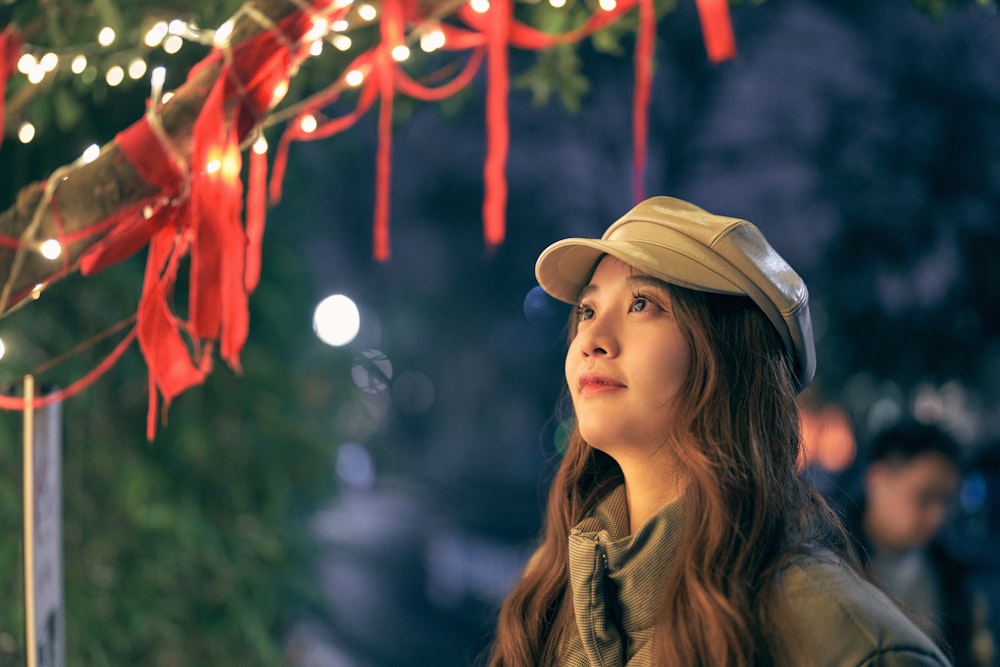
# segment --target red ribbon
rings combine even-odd
[[[259,283],[262,261],[262,245],[265,225],[267,180],[267,157],[266,150],[258,153],[256,149],[251,149],[246,201],[246,227],[247,243],[245,277],[245,288],[248,293],[252,293]]]
[[[705,44],[709,60],[715,64],[735,57],[736,53],[735,41],[728,4],[728,0],[696,0]]]
[[[13,26],[9,26],[0,33],[0,128],[4,127],[6,86],[8,77],[16,70],[16,64],[19,57],[22,44],[21,37]],[[2,145],[4,132],[0,131],[0,145]]]
[[[644,198],[644,183],[648,137],[648,125],[649,109],[651,97],[656,30],[655,9],[653,0],[639,0],[639,21],[634,61],[635,75],[635,87],[633,101],[633,184],[634,200],[638,202]]]
[[[505,237],[505,216],[507,200],[506,164],[509,145],[509,122],[508,109],[509,83],[508,46],[511,24],[513,20],[513,0],[491,0],[486,29],[488,60],[488,75],[486,97],[486,119],[487,141],[484,175],[484,194],[483,215],[484,233],[487,244],[493,246],[499,245]]]

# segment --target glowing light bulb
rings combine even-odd
[[[70,68],[73,73],[78,75],[82,73],[86,68],[88,63],[87,59],[85,55],[80,54],[80,55],[75,56],[71,62]]]
[[[180,36],[172,34],[165,38],[162,44],[162,47],[165,53],[173,55],[177,53],[183,45],[183,40]]]
[[[153,25],[144,37],[144,44],[151,48],[158,46],[168,34],[168,24],[164,21],[159,21]]]
[[[213,43],[218,47],[223,48],[227,46],[234,29],[234,23],[230,20],[226,20],[215,32],[213,38]]]
[[[188,26],[184,20],[180,19],[174,19],[168,23],[168,34],[179,36],[184,34],[187,32]]]
[[[52,72],[58,67],[59,61],[59,57],[54,52],[48,52],[43,56],[39,62],[39,66],[47,72]]]
[[[334,22],[331,27],[332,31],[337,32],[343,32],[349,28],[349,21],[341,19]]]
[[[617,6],[616,0],[599,0],[599,5],[602,10],[609,12],[614,10]]]
[[[446,40],[444,32],[440,29],[436,29],[423,33],[420,38],[420,45],[422,50],[428,53],[432,52],[441,48],[445,45]]]
[[[289,89],[289,85],[287,81],[281,81],[276,85],[272,95],[275,102],[279,101],[284,98],[287,93]]]
[[[346,73],[345,78],[345,82],[348,86],[353,87],[359,86],[364,82],[365,76],[362,71],[355,69]]]
[[[80,159],[83,164],[88,164],[93,162],[100,156],[100,147],[95,143],[88,146],[82,154]]]
[[[324,343],[333,346],[342,346],[351,342],[357,335],[360,329],[360,313],[355,303],[347,296],[338,294],[326,297],[315,308],[313,319],[313,327],[316,334]]]
[[[406,60],[410,57],[410,49],[405,45],[398,45],[392,48],[391,54],[394,60],[398,62],[402,62]]]
[[[320,56],[322,54],[324,42],[321,40],[315,40],[310,46],[310,55],[314,57]]]
[[[1,339],[0,342],[0,359],[2,359],[5,354],[6,350],[5,344]]]
[[[51,261],[60,257],[62,253],[62,247],[59,241],[55,239],[48,239],[41,244],[39,251],[44,258]]]
[[[143,77],[147,70],[147,66],[146,61],[140,58],[136,58],[129,63],[128,70],[128,74],[131,79],[137,80]]]
[[[216,158],[209,160],[206,164],[206,173],[210,174],[214,174],[220,172],[222,167],[222,163],[221,159]]]
[[[34,54],[26,53],[21,55],[17,62],[17,68],[23,75],[28,75],[39,66]]]
[[[114,29],[109,26],[105,26],[98,32],[98,42],[101,46],[108,47],[116,40],[116,34]]]
[[[351,38],[345,35],[337,35],[332,41],[335,48],[341,51],[346,51],[350,49],[352,45],[352,41]]]
[[[28,81],[33,84],[37,84],[41,82],[45,78],[46,74],[45,70],[41,66],[37,66],[29,72],[27,76]]]
[[[34,138],[36,134],[36,128],[31,122],[24,122],[19,127],[17,133],[18,139],[24,144],[30,143]]]
[[[311,41],[321,39],[326,35],[329,30],[329,21],[323,17],[315,17],[309,30],[304,37],[304,41]]]
[[[174,92],[173,91],[169,91],[165,93],[164,92],[162,99],[162,103],[165,104],[171,100],[174,96]]]
[[[46,287],[44,283],[37,283],[32,290],[31,296],[33,300],[38,300]]]
[[[252,150],[259,155],[265,155],[268,149],[268,144],[266,138],[262,135],[256,139],[252,146]]]
[[[489,0],[470,0],[470,5],[473,10],[478,13],[485,13],[489,11],[490,7]]]
[[[314,132],[318,126],[318,122],[315,116],[311,114],[308,114],[302,117],[299,124],[302,131],[308,134]]]
[[[123,82],[125,75],[124,69],[120,65],[115,65],[108,69],[106,76],[106,81],[109,86],[114,87],[119,85]]]
[[[374,6],[367,4],[360,4],[357,9],[358,14],[361,19],[368,22],[373,21],[377,16],[377,11]]]
[[[565,6],[566,4],[566,0],[549,0],[549,3],[552,7],[557,8],[561,8]]]

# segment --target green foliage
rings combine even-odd
[[[264,280],[253,298],[252,331],[243,355],[242,377],[220,366],[205,383],[181,396],[169,411],[169,425],[160,427],[155,442],[145,442],[146,374],[135,346],[109,375],[64,404],[64,523],[68,664],[93,666],[276,665],[285,663],[282,644],[295,618],[308,609],[323,614],[310,567],[306,519],[333,494],[332,445],[326,411],[343,402],[334,378],[345,377],[344,360],[329,348],[313,343],[300,260],[278,247],[269,250]],[[44,356],[55,356],[48,346],[78,344],[82,332],[100,330],[134,304],[141,278],[141,262],[131,262],[111,269],[86,284],[57,284],[39,301],[1,322],[8,346],[3,380],[14,381],[22,359],[29,366]],[[9,538],[0,542],[0,597],[8,602],[0,607],[0,664],[24,664],[20,540]],[[0,523],[6,536],[20,535],[20,414],[0,413]],[[96,348],[37,378],[39,383],[64,383],[97,360]],[[102,354],[114,341],[102,344]]]

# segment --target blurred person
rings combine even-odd
[[[846,514],[846,524],[857,542],[863,563],[880,586],[913,615],[919,624],[938,642],[951,650],[956,665],[986,667],[992,663],[993,643],[988,630],[984,597],[975,598],[968,589],[969,568],[953,556],[938,536],[957,498],[962,473],[962,460],[959,444],[939,426],[905,421],[881,432],[873,439],[863,471],[861,497]]]
[[[868,666],[904,667],[950,664],[942,652],[889,598],[865,578],[849,551],[849,538],[817,490],[796,472],[801,440],[795,397],[814,377],[815,359],[806,285],[750,222],[713,214],[673,197],[656,197],[642,202],[609,227],[601,239],[565,239],[546,248],[535,266],[539,284],[555,298],[575,304],[564,371],[574,418],[571,438],[551,489],[540,543],[502,607],[490,656],[491,666],[568,665],[761,666],[765,665]]]

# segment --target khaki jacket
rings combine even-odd
[[[652,639],[664,585],[676,555],[684,509],[683,501],[671,503],[630,536],[624,486],[619,487],[600,503],[591,516],[583,520],[570,534],[570,580],[576,619],[575,631],[566,639],[561,666],[637,667],[657,664]],[[950,664],[936,646],[881,592],[831,555],[828,559],[815,558],[789,567],[783,576],[782,587],[786,593],[793,627],[787,629],[789,640],[806,651],[804,665],[819,667],[941,667]]]

